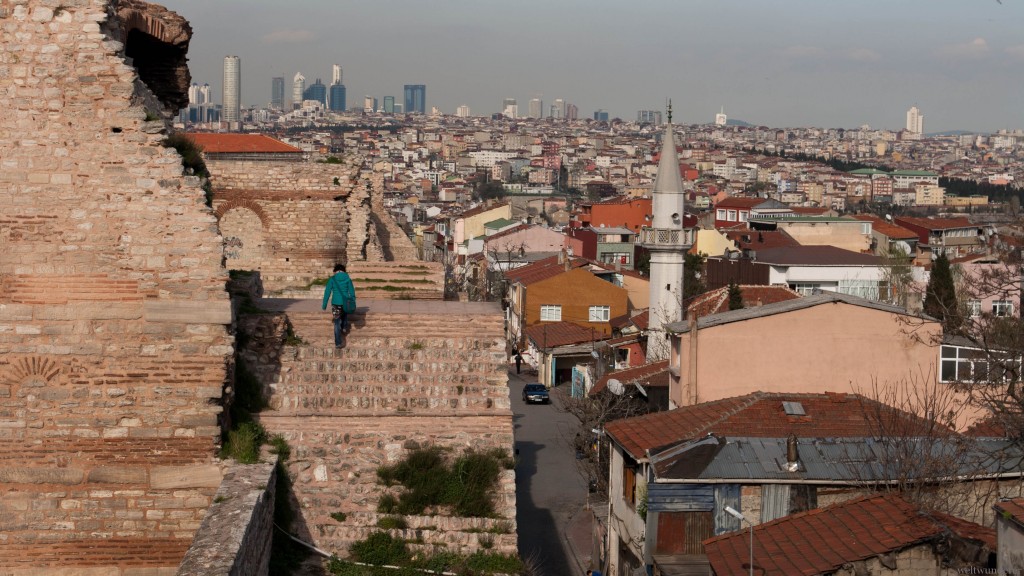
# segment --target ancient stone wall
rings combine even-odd
[[[162,143],[166,110],[154,108],[181,96],[166,85],[152,91],[125,57],[136,41],[150,45],[179,40],[187,25],[165,10],[134,18],[130,26],[118,20],[107,0],[18,0],[0,2],[0,198],[0,573],[67,574],[84,567],[103,567],[103,574],[137,574],[178,565],[223,475],[214,457],[221,432],[216,419],[233,341],[226,328],[231,319],[220,235],[197,178],[183,177],[180,156]],[[132,10],[147,10],[144,4],[132,2]]]
[[[358,172],[358,164],[353,168],[351,163],[359,163],[356,157],[346,157],[344,164],[332,164],[309,161],[298,162],[278,161],[251,161],[207,159],[206,163],[211,176],[213,187],[219,190],[265,190],[287,192],[311,193],[316,192],[339,196],[347,195],[353,184],[353,179]]]
[[[315,279],[329,276],[335,263],[347,261],[347,245],[350,227],[350,214],[347,203],[354,187],[353,170],[344,165],[309,162],[271,162],[212,160],[207,163],[214,189],[213,204],[225,242],[226,265],[229,269],[260,271],[265,288],[271,294],[285,289],[305,286]]]
[[[273,529],[276,465],[273,461],[247,465],[234,464],[228,470],[215,498],[177,572],[177,576],[264,576],[268,574]]]

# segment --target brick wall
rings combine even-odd
[[[56,2],[27,0],[0,12],[0,63],[5,89],[0,92],[0,252],[0,573],[36,569],[32,574],[67,574],[79,567],[101,567],[103,574],[129,574],[178,565],[223,475],[214,457],[220,431],[216,423],[220,399],[233,342],[225,327],[231,318],[217,224],[196,178],[183,176],[180,156],[162,145],[164,122],[151,119],[160,112],[157,100],[125,60],[124,34],[107,0]],[[160,24],[140,17],[138,25]]]
[[[268,190],[286,192],[320,192],[330,194],[347,194],[357,170],[349,166],[355,159],[346,156],[344,164],[331,164],[309,161],[295,162],[271,161],[207,160],[207,167],[211,174],[211,180],[215,189],[236,190]]]
[[[311,194],[302,197],[276,192],[258,191],[216,190],[213,205],[219,220],[221,234],[224,238],[226,267],[233,270],[260,270],[265,290],[269,292],[307,284],[313,278],[330,276],[335,262],[345,262],[349,219],[344,201],[329,195]]]

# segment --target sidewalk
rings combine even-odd
[[[564,536],[576,565],[579,569],[578,574],[583,575],[589,569],[595,569],[599,567],[594,565],[593,551],[593,532],[594,522],[593,511],[583,507],[570,518],[566,527]]]

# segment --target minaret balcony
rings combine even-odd
[[[677,249],[684,250],[693,245],[696,231],[692,229],[660,228],[643,227],[640,234],[641,244],[648,249],[655,249],[668,250]]]

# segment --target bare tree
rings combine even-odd
[[[603,430],[606,423],[616,420],[644,415],[649,412],[647,401],[635,386],[626,385],[621,394],[616,394],[606,388],[591,396],[575,397],[566,392],[564,387],[551,391],[557,398],[556,405],[562,410],[575,416],[580,424],[573,437],[566,439],[575,450],[577,470],[583,478],[587,480],[590,487],[601,498],[607,498],[610,461],[609,446],[603,440]]]
[[[849,455],[851,470],[861,486],[872,491],[896,492],[925,511],[945,513],[979,522],[986,520],[992,505],[1004,492],[995,472],[1011,466],[1003,462],[1013,455],[975,438],[958,433],[954,428],[971,408],[964,400],[964,395],[937,380],[932,372],[924,372],[900,382],[883,384],[873,381],[869,390],[857,392],[869,401],[861,401],[861,409],[872,430],[872,446],[866,452]],[[1016,496],[1020,490],[1019,481],[1010,481],[1017,484],[1010,492]]]

